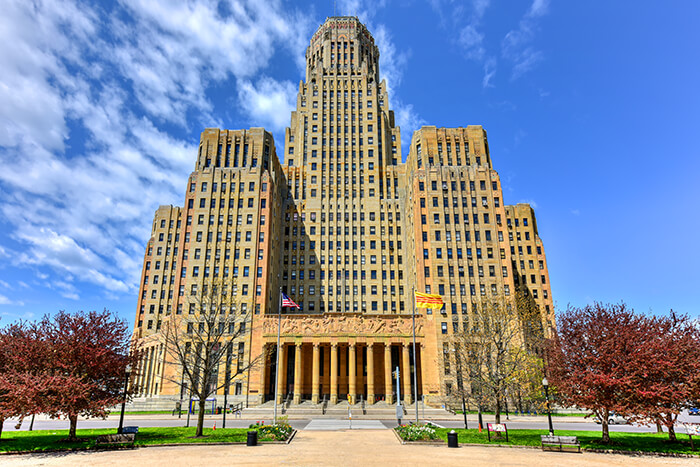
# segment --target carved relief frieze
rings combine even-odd
[[[391,315],[374,315],[370,316],[364,315],[328,314],[318,316],[300,315],[292,315],[282,316],[281,327],[281,336],[321,337],[342,336],[367,337],[412,337],[412,322],[411,317]],[[270,315],[263,320],[263,334],[267,337],[276,336],[278,327],[278,316]],[[423,325],[422,316],[416,316],[416,336],[423,337]]]

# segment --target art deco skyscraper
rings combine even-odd
[[[135,332],[147,350],[142,373],[144,397],[179,398],[177,386],[165,383],[178,369],[164,357],[158,324],[170,314],[182,313],[188,306],[188,297],[213,279],[222,280],[236,293],[237,309],[252,310],[245,339],[238,343],[242,360],[264,354],[264,362],[235,380],[234,398],[253,406],[275,398],[275,381],[280,381],[277,399],[309,400],[393,401],[398,390],[391,374],[397,366],[402,371],[402,397],[412,402],[415,375],[418,396],[433,404],[441,404],[450,383],[437,364],[449,336],[468,328],[469,316],[477,303],[491,297],[508,297],[523,285],[540,308],[544,328],[554,321],[545,256],[532,209],[527,205],[505,206],[499,174],[493,169],[486,132],[479,125],[462,128],[423,127],[413,135],[405,164],[402,160],[400,130],[395,125],[385,81],[380,78],[379,51],[366,27],[355,17],[331,17],[319,27],[306,51],[306,79],[299,84],[296,109],[285,133],[283,166],[278,162],[271,135],[260,129],[228,131],[208,128],[202,135],[197,163],[188,183],[184,207],[161,207],[157,212],[146,255]],[[413,290],[443,295],[446,307],[433,313],[417,309],[417,366],[412,365]],[[282,319],[280,366],[276,366],[277,321],[279,288],[296,301],[302,310],[287,310]]]

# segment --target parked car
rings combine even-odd
[[[700,408],[696,407],[694,407],[688,409],[688,414],[691,415],[696,416],[700,416]]]
[[[608,419],[608,424],[612,425],[615,424],[624,424],[628,423],[628,420],[624,417],[618,414],[614,413],[610,413]],[[596,416],[595,420],[594,420],[596,424],[601,424],[601,420]]]

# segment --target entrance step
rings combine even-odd
[[[363,419],[384,420],[396,420],[396,405],[384,402],[378,402],[372,405],[366,404],[363,412],[362,404],[350,405],[346,400],[333,405],[328,404],[324,415],[321,404],[314,404],[309,401],[303,401],[303,403],[286,405],[279,404],[277,408],[277,416],[286,416],[291,419],[325,418],[334,419],[348,419],[350,414],[353,420]],[[274,401],[269,401],[258,406],[243,409],[243,417],[248,418],[272,419],[274,411]],[[443,409],[425,406],[418,404],[419,419],[437,419],[441,420],[458,419],[455,415]],[[415,419],[415,405],[411,404],[404,408],[403,420],[409,421]]]

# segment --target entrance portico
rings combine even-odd
[[[352,405],[364,400],[367,404],[373,404],[377,401],[396,402],[396,381],[394,370],[399,367],[402,400],[408,404],[413,402],[413,371],[417,371],[418,397],[422,397],[421,356],[421,327],[417,326],[417,368],[413,369],[413,358],[412,329],[403,325],[400,330],[396,324],[399,320],[391,316],[366,317],[317,315],[313,316],[283,315],[280,345],[279,368],[276,368],[277,336],[270,331],[277,331],[277,316],[268,317],[263,334],[265,359],[260,391],[268,401],[275,395],[275,373],[280,382],[276,396],[279,404],[290,399],[295,405],[307,400],[317,404],[324,400],[333,405],[344,399]]]

